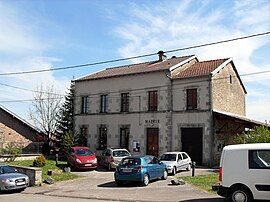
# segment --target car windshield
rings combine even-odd
[[[14,168],[7,166],[0,166],[0,174],[13,173],[15,173],[16,172]]]
[[[113,151],[113,156],[115,157],[119,157],[130,156],[130,153],[128,151],[124,150],[116,150],[118,151]]]
[[[75,154],[81,156],[86,156],[93,155],[93,152],[91,150],[87,149],[77,149],[76,151],[75,149]]]
[[[122,166],[127,166],[140,165],[141,164],[141,160],[138,158],[126,158],[122,160],[120,164]]]
[[[176,161],[176,154],[164,154],[162,155],[160,160],[163,161]]]

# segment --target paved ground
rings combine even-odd
[[[187,184],[179,186],[172,186],[170,182],[173,177],[171,176],[166,180],[161,180],[150,183],[147,187],[141,187],[133,184],[122,187],[117,187],[115,183],[114,184],[113,172],[109,172],[102,170],[98,171],[82,172],[77,172],[82,178],[77,179],[64,182],[60,182],[53,185],[47,185],[40,187],[31,187],[22,192],[23,195],[35,195],[55,197],[72,198],[77,200],[80,199],[91,199],[91,201],[101,200],[108,201],[143,201],[141,202],[160,201],[225,201],[216,195],[197,189],[192,186]],[[211,173],[212,170],[198,169],[195,174],[204,174]],[[182,172],[177,174],[177,176],[182,176],[191,175],[191,172]]]

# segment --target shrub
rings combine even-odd
[[[16,144],[16,143],[11,142],[9,143],[4,147],[6,148],[2,148],[0,152],[1,155],[6,155],[6,157],[4,159],[5,162],[11,162],[15,160],[16,158],[17,157],[21,155],[22,153],[22,146],[20,144]]]
[[[36,158],[33,162],[33,166],[36,167],[41,167],[45,166],[46,162],[46,160],[44,156],[42,155],[41,155],[37,157]]]

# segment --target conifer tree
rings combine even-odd
[[[70,134],[74,132],[73,122],[74,116],[74,84],[75,83],[71,82],[68,94],[65,97],[65,101],[62,105],[60,110],[57,116],[57,120],[58,120],[56,132],[55,137],[56,144],[59,150],[66,134]]]

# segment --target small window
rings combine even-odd
[[[121,96],[121,112],[128,112],[129,110],[129,93],[122,93]]]
[[[106,148],[107,146],[107,128],[105,126],[101,126],[99,129],[99,134],[98,145],[98,149],[102,149],[101,150]]]
[[[229,78],[230,84],[232,84],[232,75],[230,75]]]
[[[252,169],[270,169],[270,150],[250,150],[249,153],[249,168]]]
[[[187,159],[189,157],[184,153],[182,153],[183,159]]]
[[[148,99],[149,101],[148,106],[148,110],[151,111],[157,111],[158,105],[158,96],[157,91],[149,91],[148,93],[149,99]]]
[[[182,160],[182,158],[181,154],[178,154],[178,161],[181,160]]]
[[[83,114],[88,113],[89,104],[88,100],[89,102],[89,100],[88,96],[84,96],[82,97],[81,112]]]
[[[107,113],[108,109],[108,95],[101,95],[100,100],[100,112],[103,113]]]
[[[80,134],[81,142],[82,146],[87,146],[87,142],[88,130],[87,126],[81,126],[80,129]]]
[[[187,100],[187,110],[190,110],[197,109],[197,89],[188,89],[186,90]]]

